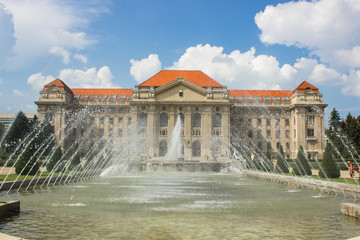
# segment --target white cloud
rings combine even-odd
[[[54,77],[50,75],[46,76],[42,75],[42,73],[37,73],[32,75],[27,79],[27,84],[31,86],[33,88],[31,89],[41,90],[44,86],[45,85],[50,82],[56,79]]]
[[[144,81],[158,72],[161,68],[161,63],[157,54],[150,54],[148,57],[141,60],[137,60],[131,59],[130,62],[132,65],[130,69],[130,73],[134,78],[136,81],[140,83]]]
[[[113,76],[109,67],[105,66],[98,70],[94,67],[86,70],[72,69],[64,69],[60,71],[58,78],[65,82],[69,87],[74,88],[112,88],[119,87],[118,85],[112,82]],[[50,75],[45,76],[41,73],[31,75],[26,82],[34,89],[38,89],[38,90],[42,89],[44,85],[56,79],[56,78]]]
[[[343,49],[337,50],[334,52],[334,59],[337,59],[337,65],[341,66],[342,67],[347,66],[353,68],[360,67],[360,46],[356,46],[351,49],[346,49],[348,50]]]
[[[280,67],[279,63],[275,57],[266,55],[255,55],[255,48],[252,48],[246,52],[242,53],[237,49],[229,54],[223,53],[223,47],[212,46],[208,44],[205,45],[198,45],[194,47],[189,47],[183,55],[170,67],[167,69],[190,70],[201,70],[217,81],[232,88],[247,89],[279,89],[280,87],[285,88],[289,86],[289,81],[297,71],[290,65],[286,64]]]
[[[79,53],[75,54],[74,54],[73,58],[85,64],[86,64],[88,60],[87,57],[81,54],[77,54]]]
[[[69,60],[70,56],[70,55],[69,51],[68,51],[61,47],[59,47],[55,46],[50,48],[49,53],[54,54],[54,55],[62,57],[62,59],[63,63],[68,64],[69,64],[70,58]]]
[[[23,96],[24,94],[20,91],[17,89],[13,89],[13,94],[17,96]]]
[[[9,67],[18,68],[24,66],[35,59],[48,54],[50,49],[54,46],[59,47],[68,51],[75,51],[83,49],[96,41],[83,32],[78,29],[86,29],[91,16],[104,12],[104,8],[101,2],[96,2],[100,7],[93,6],[93,3],[72,1],[58,1],[40,0],[36,1],[20,0],[15,1],[11,0],[1,0],[9,13],[6,17],[12,21],[7,20],[7,25],[5,29],[0,28],[0,36],[5,35],[9,38],[11,28],[14,29],[14,36],[16,39],[16,43],[14,47],[15,56],[10,59],[7,65]]]
[[[360,70],[351,70],[350,74],[345,76],[344,77],[344,86],[342,89],[342,93],[345,95],[350,95],[360,97]]]
[[[353,54],[347,54],[348,51],[352,51],[356,56],[360,56],[358,48],[353,48],[359,45],[360,39],[360,32],[357,30],[360,29],[360,1],[356,0],[320,0],[311,2],[305,1],[289,2],[272,6],[267,6],[264,11],[257,13],[255,17],[255,21],[261,32],[260,38],[263,43],[270,44],[282,44],[288,46],[295,46],[309,49],[314,54],[318,55],[322,61],[328,63],[332,66],[339,66],[343,65],[342,61],[347,62],[346,57],[355,58]],[[355,65],[360,67],[358,57]],[[339,54],[343,58],[337,58]]]

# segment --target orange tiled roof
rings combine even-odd
[[[199,86],[204,87],[210,86],[213,87],[222,87],[222,85],[217,82],[201,71],[195,70],[163,70],[158,73],[144,82],[139,85],[142,86],[150,86],[152,85],[156,87],[162,86],[175,80],[180,77],[182,77],[191,82]]]
[[[82,88],[78,88],[76,89],[72,89],[74,96],[76,95],[80,95],[79,98],[83,98],[83,95],[89,95],[89,99],[91,99],[93,95],[98,95],[98,99],[101,99],[101,95],[108,95],[107,99],[108,97],[109,99],[111,95],[117,95],[117,99],[119,96],[120,95],[126,95],[127,100],[129,97],[129,95],[132,95],[132,89],[90,89]]]
[[[317,87],[316,87],[305,81],[303,81],[299,86],[292,91],[292,94],[299,93],[303,93],[309,90],[310,89],[317,93],[320,93]]]
[[[55,80],[49,83],[44,86],[43,91],[45,91],[49,89],[50,87],[54,86],[60,91],[66,91],[70,93],[72,93],[72,91],[62,80],[58,79]]]
[[[267,97],[271,97],[271,100],[277,100],[273,98],[276,97],[281,97],[281,100],[287,100],[289,99],[292,94],[291,95],[291,90],[229,90],[229,96],[233,96],[235,100],[236,99],[241,99],[241,96],[243,100],[268,100],[264,98]],[[261,99],[257,99],[254,97],[261,97]],[[250,97],[251,95],[251,99],[247,99],[247,97]],[[283,99],[283,97],[287,97],[288,99]]]

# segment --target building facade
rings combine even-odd
[[[230,157],[234,151],[257,150],[276,154],[281,145],[287,158],[296,158],[298,149],[302,145],[307,157],[321,159],[325,148],[324,110],[327,105],[323,103],[322,95],[316,87],[304,81],[295,90],[230,90],[200,71],[187,71],[163,70],[147,80],[131,89],[71,89],[65,83],[58,79],[44,86],[37,103],[39,120],[49,119],[54,125],[57,139],[64,149],[70,148],[76,139],[86,138],[84,150],[90,149],[97,141],[114,143],[119,139],[131,139],[135,134],[137,139],[142,139],[143,147],[142,156],[149,160],[163,160],[170,148],[170,137],[178,118],[181,122],[181,126],[182,154],[181,158],[185,161],[220,161]]]

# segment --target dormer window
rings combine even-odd
[[[179,90],[179,96],[182,97],[183,97],[183,91],[181,90]]]
[[[119,99],[121,100],[125,100],[126,99],[126,95],[119,95]]]
[[[261,100],[262,99],[261,96],[255,96],[255,100]]]
[[[268,101],[271,101],[271,97],[269,96],[265,96],[264,99]]]
[[[83,99],[88,100],[89,98],[89,94],[84,94],[82,98]]]
[[[108,97],[108,95],[101,95],[101,100],[106,100]]]
[[[280,97],[279,96],[275,96],[273,97],[275,101],[276,100],[279,101],[280,99]]]
[[[243,100],[243,96],[236,96],[236,99],[239,100]]]
[[[110,98],[110,100],[114,100],[112,101],[116,100],[117,96],[118,95],[111,95]]]
[[[246,100],[253,100],[253,97],[251,96],[246,96]]]
[[[80,94],[76,94],[75,96],[74,94],[74,99],[80,99]]]
[[[92,99],[98,99],[99,95],[92,95]]]
[[[283,96],[282,99],[285,100],[289,100],[289,97],[285,96]]]

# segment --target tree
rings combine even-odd
[[[276,170],[281,173],[289,173],[289,171],[286,160],[285,159],[283,149],[281,145],[280,146],[278,155],[277,160]]]
[[[73,151],[70,167],[70,169],[72,169],[76,167],[80,164],[81,160],[80,162],[80,152],[79,145],[77,142],[74,146]]]
[[[21,155],[20,158],[15,167],[15,172],[16,174],[27,175],[27,174],[31,175],[35,175],[39,169],[40,166],[35,155],[36,149],[34,142],[30,140],[30,141],[26,148]]]
[[[340,173],[339,168],[336,162],[336,157],[337,155],[331,143],[328,141],[326,145],[326,146],[323,159],[321,162],[320,177],[337,178],[341,177],[340,176]]]
[[[265,155],[263,164],[265,167],[267,171],[273,172],[274,170],[274,165],[272,161],[271,154],[267,149],[267,151]]]
[[[312,175],[311,167],[308,160],[306,158],[302,146],[300,146],[298,152],[297,157],[295,161],[295,165],[293,171],[294,174],[299,175],[305,176],[306,175]]]
[[[30,130],[30,125],[28,120],[25,115],[22,111],[20,111],[15,118],[3,142],[3,145],[7,153],[13,153],[14,151],[25,137],[29,134]],[[22,150],[20,145],[20,147],[18,153]]]
[[[6,131],[5,126],[1,121],[0,123],[0,142],[2,140],[3,136],[4,135]]]
[[[57,147],[46,167],[48,172],[51,172],[56,165],[58,165],[58,162],[61,160],[62,156],[62,151],[60,146],[57,146]]]

